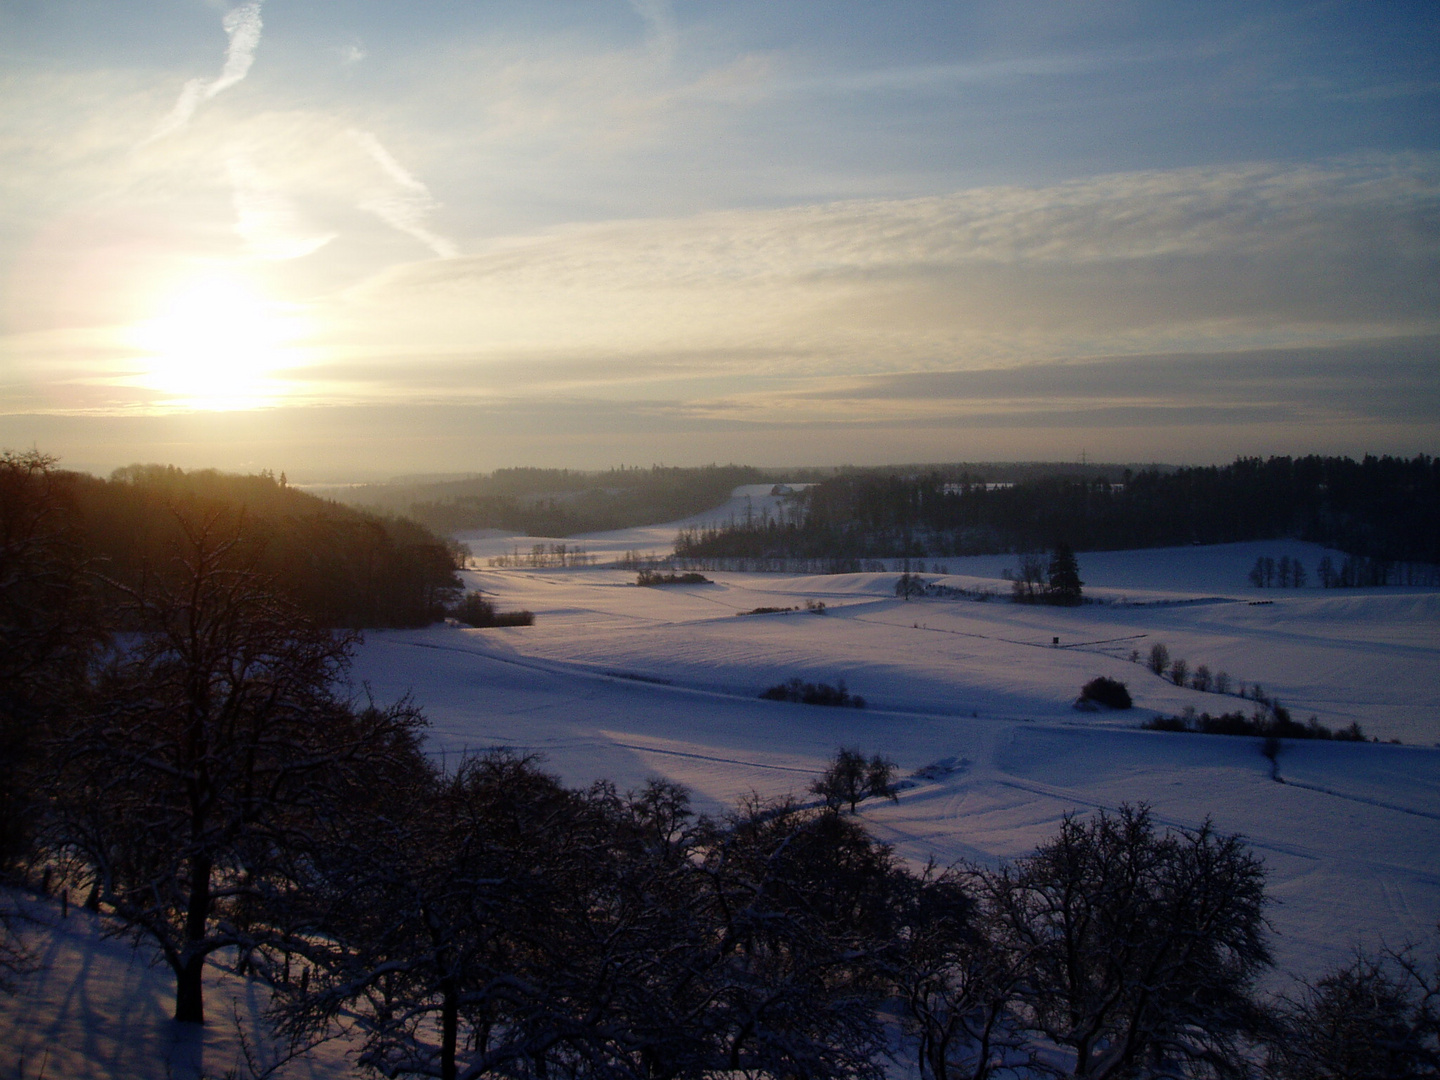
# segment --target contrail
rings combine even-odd
[[[252,0],[234,8],[223,17],[222,25],[228,37],[225,61],[220,75],[212,80],[193,79],[186,82],[172,111],[142,145],[157,140],[185,127],[201,103],[212,98],[243,80],[251,68],[262,33],[261,0]]]
[[[375,214],[388,224],[425,245],[441,258],[452,258],[459,254],[458,249],[452,241],[429,230],[424,223],[425,217],[439,205],[424,184],[405,169],[385,148],[373,133],[352,128],[350,134],[381,168],[398,189],[377,194],[359,203],[360,208]]]

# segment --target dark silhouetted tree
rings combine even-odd
[[[1063,605],[1074,605],[1081,603],[1083,583],[1080,579],[1078,565],[1074,552],[1068,544],[1061,543],[1057,545],[1050,559],[1048,569],[1048,598],[1050,602]]]
[[[151,939],[176,976],[175,1019],[196,1023],[204,1020],[202,974],[207,957],[224,948],[259,949],[269,934],[256,923],[256,912],[289,887],[292,854],[314,821],[331,810],[336,778],[412,739],[420,718],[407,708],[357,710],[334,696],[334,682],[346,663],[353,639],[317,626],[278,594],[238,539],[234,522],[211,517],[180,522],[186,541],[172,565],[153,575],[142,590],[131,590],[128,618],[139,634],[99,675],[91,703],[59,732],[53,844],[81,860],[97,881],[102,902],[135,936]]]
[[[1148,655],[1147,665],[1152,672],[1157,675],[1163,675],[1169,666],[1170,658],[1168,648],[1162,643],[1155,643],[1151,648]]]
[[[1264,868],[1237,837],[1218,835],[1208,823],[1196,831],[1157,832],[1144,806],[1082,820],[1067,816],[1059,835],[1026,858],[985,877],[981,901],[1002,940],[1023,957],[1025,976],[1010,990],[1011,1023],[1030,1034],[1031,1066],[1053,1076],[1111,1078],[1152,1075],[1147,1069],[1168,1062],[1166,1075],[1244,1075],[1242,1043],[1261,1021],[1252,997],[1254,978],[1271,963],[1266,938]],[[1064,1057],[1058,1063],[1047,1047],[1060,1049]]]
[[[854,814],[860,802],[869,797],[887,798],[893,801],[898,801],[898,790],[894,783],[896,764],[877,754],[867,760],[858,749],[841,747],[825,772],[810,785],[811,792],[820,795],[830,809],[837,809],[846,804]]]
[[[1270,1037],[1264,1075],[1275,1080],[1383,1080],[1440,1076],[1440,963],[1424,963],[1411,948],[1372,954],[1358,953],[1350,963],[1331,971],[1312,984],[1307,984],[1299,996],[1283,999],[1278,1014],[1278,1027]]]

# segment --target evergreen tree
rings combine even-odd
[[[1049,580],[1049,590],[1048,594],[1050,602],[1065,605],[1080,604],[1083,583],[1079,576],[1078,565],[1074,552],[1068,544],[1062,543],[1057,545],[1051,557],[1048,570]]]

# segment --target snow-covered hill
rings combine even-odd
[[[1005,602],[1007,557],[952,559],[926,579],[995,595],[988,603],[961,598],[898,600],[893,572],[810,577],[712,572],[714,584],[640,589],[631,574],[609,569],[481,569],[465,576],[505,608],[528,607],[538,618],[532,627],[478,630],[449,626],[368,634],[351,675],[383,701],[411,693],[432,720],[431,748],[441,756],[497,745],[539,752],[568,783],[607,778],[626,788],[658,774],[690,785],[700,809],[714,811],[748,794],[801,793],[842,743],[889,755],[912,777],[896,804],[861,805],[865,820],[906,858],[995,862],[1023,854],[1053,834],[1064,814],[1148,801],[1160,822],[1243,833],[1269,869],[1278,981],[1344,960],[1356,941],[1397,943],[1429,936],[1440,911],[1440,589],[1256,590],[1245,578],[1258,555],[1301,557],[1311,569],[1324,552],[1307,544],[1278,542],[1079,555],[1087,594],[1105,602],[1072,609],[1025,607]],[[194,1073],[195,1047],[172,1046],[167,977],[117,942],[99,940],[91,917],[74,911],[65,925],[36,933],[52,969],[0,1007],[0,1075],[33,1077],[49,1052],[47,1076],[165,1076],[165,1058]],[[1138,724],[1152,714],[1249,708],[1238,698],[1176,687],[1129,658],[1155,644],[1278,698],[1302,721],[1313,714],[1331,728],[1359,722],[1367,732],[1405,745],[1296,742],[1283,747],[1276,783],[1255,739],[1148,732]],[[760,689],[792,676],[847,685],[870,702],[863,711],[761,701]],[[1071,705],[1082,683],[1099,674],[1127,682],[1138,708],[1125,713],[1078,713]],[[668,550],[679,522],[584,539],[596,553]],[[213,1073],[234,1065],[234,1024],[207,1029],[203,1063]],[[252,1027],[258,1000],[241,981],[221,975],[216,1002],[235,997],[241,1026]],[[481,554],[528,547],[537,538],[472,538]],[[334,1048],[303,1069],[335,1075],[343,1062]],[[743,492],[711,520],[744,512]],[[785,613],[741,615],[758,607],[799,608]],[[823,616],[805,610],[806,600],[826,603]]]

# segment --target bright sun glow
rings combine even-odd
[[[273,372],[296,362],[292,343],[302,330],[297,317],[277,304],[262,297],[234,277],[215,274],[191,280],[167,298],[157,316],[135,327],[131,340],[145,355],[146,369],[136,384],[162,393],[172,405],[196,409],[229,410],[271,405],[284,395],[283,383],[271,377]]]

